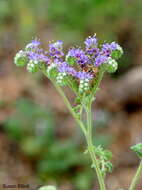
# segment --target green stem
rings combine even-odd
[[[98,179],[100,187],[100,190],[106,190],[103,176],[102,175],[101,171],[99,167],[99,163],[96,157],[94,150],[94,148],[92,140],[92,121],[91,114],[92,114],[91,110],[91,106],[94,95],[96,95],[96,93],[98,89],[98,87],[102,79],[104,72],[102,71],[100,71],[100,73],[98,77],[98,79],[95,85],[91,94],[89,103],[87,107],[86,106],[87,116],[87,131],[83,123],[78,117],[77,115],[72,108],[72,107],[66,96],[60,87],[52,80],[51,81],[59,93],[62,97],[66,106],[67,106],[70,112],[75,119],[77,123],[78,123],[82,130],[87,140],[88,148],[88,150],[90,154],[93,164],[95,167],[96,172]]]
[[[83,123],[78,117],[72,108],[72,107],[66,96],[62,90],[57,84],[56,86],[56,84],[52,79],[52,82],[55,87],[59,93],[62,97],[64,101],[65,104],[74,118],[78,124],[81,128],[85,136],[86,136],[86,132],[87,134],[86,129]]]
[[[102,175],[101,170],[100,170],[98,161],[95,154],[94,147],[92,140],[92,119],[91,114],[92,116],[91,107],[91,101],[86,109],[88,110],[86,110],[87,112],[87,121],[88,129],[87,127],[88,131],[87,130],[88,134],[86,138],[87,138],[88,148],[88,150],[90,154],[92,160],[93,166],[95,166],[96,173],[98,178],[98,181],[100,186],[100,190],[106,190],[106,189],[103,176]]]
[[[95,96],[98,89],[98,87],[100,84],[104,74],[104,71],[102,69],[99,73],[98,80],[96,80],[96,83],[93,88],[91,96],[91,99]]]
[[[139,166],[133,179],[129,188],[129,190],[134,190],[142,174],[142,161],[141,159]]]

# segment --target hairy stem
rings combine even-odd
[[[139,166],[133,179],[129,188],[129,190],[134,190],[136,186],[139,181],[140,178],[142,174],[142,161],[141,159]]]
[[[99,86],[102,80],[104,73],[104,71],[102,69],[99,73],[98,80],[97,79],[96,83],[93,88],[91,96],[91,99],[95,96]]]
[[[91,107],[91,101],[86,109],[88,110],[86,110],[87,112],[87,135],[86,139],[87,137],[88,150],[90,154],[92,161],[93,167],[95,167],[96,172],[98,179],[99,184],[100,186],[100,190],[106,190],[106,189],[103,176],[102,175],[101,170],[100,170],[98,161],[95,154],[94,148],[95,148],[92,141],[92,119],[91,114],[92,116]]]
[[[81,128],[85,136],[86,136],[86,132],[87,134],[86,129],[83,123],[78,117],[77,115],[72,108],[72,107],[66,96],[60,87],[57,85],[56,84],[53,80],[52,82],[53,84],[63,99],[65,104],[74,118],[78,124]]]
[[[86,108],[87,118],[87,130],[86,127],[85,128],[84,124],[77,115],[73,109],[68,99],[64,93],[60,86],[58,86],[52,79],[51,81],[63,99],[65,104],[76,121],[81,128],[86,138],[88,147],[88,150],[90,154],[92,161],[94,167],[95,165],[95,168],[99,183],[100,187],[100,190],[106,190],[106,189],[103,176],[102,175],[101,171],[99,167],[99,162],[96,157],[92,140],[92,119],[91,114],[92,116],[91,108],[93,97],[95,96],[103,76],[104,72],[102,71],[101,71],[98,77],[98,79],[96,83],[90,96],[90,99],[88,104]]]

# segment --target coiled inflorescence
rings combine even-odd
[[[27,44],[25,50],[21,50],[16,54],[15,59],[15,64],[18,66],[23,66],[27,64],[27,70],[34,73],[41,70],[51,79],[55,81],[60,85],[70,85],[71,88],[74,85],[76,85],[76,88],[79,93],[86,93],[90,91],[93,87],[96,82],[99,72],[107,72],[112,73],[116,71],[118,67],[116,60],[122,56],[123,52],[122,47],[115,42],[110,43],[106,43],[99,45],[97,39],[96,35],[87,38],[84,43],[85,47],[84,49],[80,48],[76,48],[74,47],[68,50],[66,54],[63,52],[63,41],[58,41],[54,43],[49,43],[49,48],[47,52],[41,48],[41,44],[39,40],[33,40],[31,43]]]

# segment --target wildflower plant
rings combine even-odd
[[[85,152],[90,155],[92,162],[91,168],[95,169],[100,187],[100,190],[106,190],[105,179],[107,172],[111,172],[113,167],[111,161],[112,154],[109,150],[105,150],[100,144],[98,147],[93,144],[92,133],[92,113],[91,109],[92,103],[95,99],[96,95],[103,77],[104,73],[113,73],[117,70],[118,66],[117,60],[122,56],[123,50],[120,45],[115,42],[109,43],[100,44],[97,39],[96,35],[87,38],[84,42],[84,48],[78,47],[72,47],[65,53],[63,49],[63,41],[51,42],[49,44],[48,50],[41,49],[41,44],[39,40],[35,39],[31,43],[27,44],[24,50],[20,50],[16,55],[14,61],[16,65],[21,67],[26,65],[28,72],[35,73],[41,71],[50,80],[64,100],[65,104],[81,129],[85,137],[87,144],[87,148]],[[64,91],[65,86],[69,87],[73,91],[75,95],[74,102],[75,106],[72,105],[69,100]],[[140,165],[138,173],[132,182],[129,190],[134,190],[139,176],[142,171],[142,162]],[[82,118],[83,111],[86,113],[86,121],[84,122]],[[136,153],[140,155],[139,148],[133,148],[134,152],[137,149]],[[141,147],[140,145],[137,147]]]

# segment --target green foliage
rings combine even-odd
[[[112,157],[112,153],[108,150],[105,150],[100,144],[98,147],[94,147],[94,150],[99,159],[98,159],[101,170],[103,176],[105,176],[107,172],[112,172],[113,166],[111,162],[110,161]],[[95,167],[94,165],[91,167]]]
[[[57,137],[56,132],[56,128],[55,122],[53,119],[53,114],[50,109],[46,109],[42,106],[38,105],[27,99],[20,99],[16,104],[16,109],[14,114],[10,116],[8,120],[5,123],[5,129],[7,133],[11,138],[17,142],[21,149],[30,159],[34,161],[36,172],[40,179],[44,181],[56,180],[56,182],[61,181],[61,178],[69,178],[75,185],[77,190],[84,190],[89,189],[93,179],[92,171],[88,168],[90,161],[88,157],[82,155],[82,149],[78,141],[78,137],[76,135],[67,139],[61,139]],[[98,135],[96,131],[95,143],[100,143],[103,135]],[[80,109],[79,107],[76,109]]]
[[[140,144],[137,144],[131,147],[132,150],[137,154],[140,159],[142,159],[142,143],[138,143]]]

